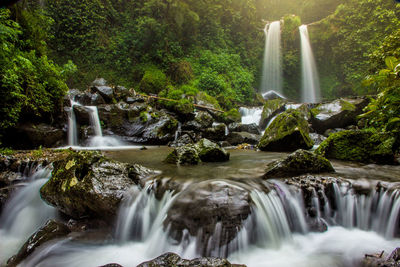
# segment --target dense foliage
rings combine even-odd
[[[38,120],[52,120],[54,115],[61,110],[62,99],[68,89],[65,80],[69,74],[75,70],[74,64],[70,61],[62,68],[53,63],[46,55],[46,47],[44,41],[43,33],[39,29],[46,30],[46,28],[41,28],[44,24],[48,23],[41,14],[20,14],[22,23],[25,21],[22,18],[29,20],[29,27],[22,27],[16,22],[10,18],[10,11],[7,9],[0,9],[0,40],[2,48],[0,51],[0,96],[1,100],[0,105],[0,135],[8,128],[13,126],[22,119]]]

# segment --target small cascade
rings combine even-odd
[[[259,125],[260,122],[263,109],[263,107],[255,107],[251,108],[241,107],[240,106],[239,111],[242,117],[241,118],[241,123],[244,124],[250,124],[254,123],[258,125]]]
[[[51,174],[51,170],[47,168],[37,168],[40,169],[31,176],[27,178],[28,183],[20,189],[18,189],[5,206],[0,217],[0,240],[3,240],[0,243],[0,264],[6,260],[11,256],[18,251],[18,250],[31,234],[32,234],[50,218],[55,218],[56,214],[56,209],[43,202],[39,193],[40,188],[47,182]]]
[[[101,125],[98,113],[97,107],[95,106],[86,106],[86,108],[89,112],[89,119],[95,135],[97,137],[101,137],[103,136],[102,132]]]
[[[181,122],[178,122],[178,127],[175,133],[174,139],[175,143],[181,134],[181,129],[182,125]]]
[[[72,100],[70,100],[71,104],[71,106],[69,110],[68,111],[68,145],[70,146],[74,146],[78,145],[78,138],[76,118],[74,111],[74,107],[75,105],[79,105],[79,103],[75,102]]]
[[[307,25],[301,25],[299,28],[301,40],[301,51],[302,73],[302,102],[309,103],[316,103],[320,98],[320,90],[319,79],[316,65],[311,46],[308,32]]]
[[[281,56],[281,46],[280,48],[281,36],[280,21],[275,21],[266,25],[264,29],[266,39],[265,40],[265,45],[263,65],[262,74],[261,89],[261,93],[265,93],[268,91],[272,90],[279,93],[282,93],[282,79]]]
[[[225,136],[228,136],[229,134],[229,129],[227,125],[225,123]]]

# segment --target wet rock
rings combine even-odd
[[[189,134],[185,134],[179,137],[178,138],[178,139],[171,142],[169,144],[170,147],[177,147],[184,146],[188,144],[193,144],[194,142],[194,141],[190,136]]]
[[[178,164],[197,165],[200,161],[207,162],[218,162],[225,161],[229,160],[229,153],[215,143],[214,143],[207,139],[202,139],[195,144],[190,144],[183,146],[175,148],[172,152],[169,153],[165,160],[165,162],[173,164]]]
[[[326,137],[322,135],[315,133],[310,133],[309,135],[310,137],[313,141],[315,145],[320,145],[325,139],[326,141]]]
[[[222,148],[215,143],[214,143],[209,140],[204,138],[199,141],[196,145],[199,157],[204,162],[217,162],[228,161],[230,156],[229,152],[227,152]]]
[[[312,148],[314,144],[309,135],[309,130],[307,122],[299,111],[291,109],[282,113],[278,115],[266,130],[258,145],[258,149],[265,151],[293,151],[299,149],[308,149]]]
[[[316,153],[331,159],[336,159],[362,162],[366,163],[373,162],[381,164],[396,164],[395,151],[397,151],[399,147],[399,142],[400,138],[398,133],[382,133],[365,130],[347,130],[332,134],[322,143],[320,145],[316,151]]]
[[[4,136],[3,143],[4,147],[12,147],[18,149],[33,149],[41,147],[53,147],[60,146],[66,138],[65,132],[60,128],[48,124],[42,123],[38,124],[28,123],[21,123],[6,132]]]
[[[212,125],[214,121],[213,117],[207,112],[203,111],[198,111],[200,112],[196,112],[194,120],[189,121],[185,122],[182,126],[182,129],[186,130],[190,130],[201,131],[207,128],[212,127]]]
[[[106,103],[104,99],[101,95],[97,93],[93,93],[91,96],[91,99],[90,104],[96,106],[101,105]],[[79,100],[78,102],[80,103]],[[85,103],[84,105],[86,105]]]
[[[262,94],[262,96],[265,100],[280,99],[285,99],[285,97],[279,93],[273,90],[269,90],[271,91],[267,91],[267,92]]]
[[[75,113],[76,122],[83,125],[90,125],[89,113],[88,109],[85,106],[75,105],[73,107],[74,115]]]
[[[114,92],[115,94],[117,99],[119,100],[123,100],[127,98],[131,93],[130,92],[128,88],[127,90],[127,88],[123,86],[118,85],[114,88]]]
[[[342,128],[335,128],[333,129],[327,129],[323,134],[324,137],[330,137],[328,136],[334,133],[336,133],[346,130]]]
[[[130,187],[140,182],[140,180],[152,174],[154,172],[137,164],[133,165],[119,162],[106,158],[97,152],[81,151],[79,152],[71,152],[67,158],[53,163],[54,167],[51,178],[40,190],[41,197],[48,203],[54,206],[64,213],[72,217],[77,219],[85,217],[98,218],[105,218],[113,221],[113,217],[118,210],[119,204],[125,193]]]
[[[311,110],[313,116],[311,119],[312,126],[318,133],[322,134],[328,129],[338,128],[342,128],[356,123],[356,117],[361,114],[364,107],[368,104],[368,100],[365,98],[357,98],[355,99],[338,99],[332,102],[328,103],[321,104]]]
[[[114,91],[112,87],[105,85],[92,85],[91,90],[93,93],[97,93],[107,102],[105,103],[110,103],[113,101],[114,97]]]
[[[100,266],[98,267],[123,267],[123,266],[116,263],[111,263],[109,264],[108,264]]]
[[[196,184],[192,184],[179,194],[170,208],[166,219],[163,226],[169,227],[171,237],[176,240],[181,241],[186,231],[192,236],[197,236],[197,247],[202,255],[207,255],[208,252],[207,247],[218,248],[228,243],[235,237],[243,225],[243,221],[250,215],[250,197],[248,192],[244,189],[238,186],[229,184],[223,181],[207,181]]]
[[[106,86],[107,84],[106,80],[103,78],[96,78],[91,84],[91,86]]]
[[[204,129],[203,136],[204,137],[211,140],[216,141],[222,141],[226,140],[227,136],[227,127],[225,124],[221,123],[214,123],[212,127]]]
[[[70,232],[67,226],[59,222],[52,220],[48,220],[46,224],[31,236],[29,238],[25,244],[21,248],[18,253],[14,256],[8,261],[6,266],[10,267],[12,266],[16,266],[33,253],[36,249],[44,244],[49,241],[67,236]]]
[[[89,92],[79,92],[79,94],[77,94],[74,96],[74,100],[82,105],[90,105],[92,104],[92,100],[93,94],[92,94]]]
[[[330,162],[325,158],[312,152],[304,150],[298,150],[293,153],[287,156],[286,158],[269,163],[267,166],[266,172],[263,177],[266,178],[274,178],[295,176],[310,173],[310,174],[335,172]]]
[[[189,144],[184,146],[175,148],[173,151],[169,153],[164,161],[167,163],[183,165],[195,165],[199,163],[200,159],[197,148],[194,144]]]
[[[385,257],[384,251],[374,254],[366,254],[361,264],[362,267],[396,267],[400,266],[400,248],[396,248],[389,256]]]
[[[226,141],[233,145],[244,144],[242,143],[253,144],[258,144],[259,140],[260,142],[261,136],[259,135],[253,134],[246,132],[230,132],[228,136]]]
[[[266,101],[263,107],[263,109],[259,125],[261,129],[265,129],[265,128],[271,119],[280,113],[284,111],[285,111],[285,107],[286,101],[278,98],[279,99],[270,100]]]
[[[191,267],[246,267],[243,265],[231,264],[228,260],[224,259],[207,257],[192,259],[194,260],[189,260],[180,258],[177,254],[168,252],[150,261],[144,262],[136,267],[158,267],[173,266],[186,267],[184,266]]]
[[[232,123],[228,125],[229,132],[247,132],[252,134],[259,135],[261,134],[261,132],[259,128],[256,123],[248,124],[236,123]]]

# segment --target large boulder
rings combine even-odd
[[[228,128],[227,128],[226,124],[222,123],[213,123],[212,127],[204,129],[203,130],[203,137],[207,138],[211,140],[218,141],[222,141],[226,139],[229,132]]]
[[[230,132],[228,136],[226,141],[230,144],[233,145],[244,144],[242,143],[250,144],[254,144],[252,145],[258,144],[259,140],[260,142],[261,137],[262,136],[246,132]]]
[[[112,220],[126,191],[136,183],[140,183],[141,179],[151,174],[153,171],[136,164],[128,164],[119,162],[106,158],[97,152],[82,151],[80,152],[70,152],[70,155],[64,159],[53,163],[54,167],[51,178],[40,190],[41,197],[48,203],[54,206],[64,213],[74,218],[79,219],[84,217],[99,218]]]
[[[356,124],[356,120],[357,116],[361,114],[364,107],[368,104],[368,100],[365,98],[358,98],[354,99],[338,99],[332,102],[326,103],[321,104],[311,110],[312,115],[311,121],[313,129],[322,135],[327,129],[338,128],[343,128],[349,125]]]
[[[203,111],[199,111],[197,112],[196,112],[194,120],[189,121],[183,124],[182,129],[185,130],[192,130],[201,131],[207,128],[211,128],[214,121],[213,117],[207,112]]]
[[[98,93],[107,103],[111,103],[114,99],[114,91],[112,87],[108,86],[106,80],[105,80],[102,78],[97,78],[96,80],[92,82],[92,84],[91,89],[92,93]]]
[[[41,147],[53,147],[60,146],[66,139],[66,135],[64,131],[60,128],[48,124],[42,123],[38,124],[28,123],[21,123],[6,132],[3,139],[3,145],[11,147],[18,149],[33,149]]]
[[[199,163],[200,159],[197,148],[195,145],[189,144],[187,145],[178,147],[173,150],[173,151],[169,153],[164,161],[167,163],[183,165],[195,165]]]
[[[228,260],[224,259],[207,257],[192,259],[194,260],[189,260],[180,258],[177,254],[168,252],[152,260],[144,262],[136,267],[164,267],[168,266],[191,267],[246,267],[244,265],[231,264]]]
[[[307,122],[299,111],[290,109],[278,115],[265,131],[265,132],[258,145],[258,149],[265,151],[294,151],[298,149],[308,149],[312,148],[314,144],[309,135],[309,130]]]
[[[326,140],[322,142],[316,151],[316,153],[321,155],[327,158],[362,162],[367,163],[373,162],[383,164],[395,164],[397,160],[395,156],[399,148],[400,137],[399,133],[383,133],[366,130],[347,130],[331,134]]]
[[[67,236],[70,232],[68,227],[62,223],[52,220],[48,220],[46,224],[33,234],[29,238],[25,243],[20,249],[16,255],[9,259],[6,266],[9,267],[16,266],[20,263],[30,255],[37,249],[44,244],[49,241]]]
[[[209,254],[211,248],[218,248],[227,244],[236,237],[237,233],[242,228],[244,220],[248,217],[251,211],[250,205],[251,199],[248,191],[237,185],[233,185],[223,181],[206,181],[199,183],[195,183],[190,185],[178,195],[168,211],[167,217],[164,222],[164,227],[170,229],[169,235],[174,239],[180,241],[186,231],[192,236],[197,236],[197,244],[200,254],[205,255]]]
[[[366,254],[361,264],[361,267],[396,267],[400,266],[400,248],[395,248],[397,249],[393,250],[391,254],[387,256],[383,251],[379,253],[373,254]]]
[[[320,173],[335,172],[330,162],[325,158],[312,152],[304,150],[298,150],[283,159],[272,162],[267,165],[266,173],[262,176],[265,178],[277,178],[295,176],[309,173],[312,174]]]
[[[259,125],[261,129],[265,129],[265,128],[271,119],[280,113],[284,111],[285,111],[285,107],[286,101],[282,99],[278,98],[278,99],[269,100],[265,102],[261,116],[260,120]]]

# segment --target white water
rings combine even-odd
[[[292,188],[278,181],[272,181],[266,185],[272,189],[268,194],[253,189],[251,196],[254,203],[251,215],[245,222],[237,237],[226,246],[219,248],[207,247],[207,255],[218,256],[226,256],[226,251],[231,255],[227,258],[232,262],[246,264],[250,267],[261,266],[355,266],[365,253],[374,253],[384,250],[389,253],[397,246],[400,240],[393,237],[395,231],[391,228],[397,228],[400,197],[397,190],[388,193],[371,191],[368,195],[356,195],[348,185],[335,185],[334,201],[338,205],[336,209],[320,202],[316,194],[312,204],[321,208],[318,213],[330,226],[327,231],[322,233],[309,232],[303,198],[300,190]],[[197,239],[185,232],[181,242],[171,240],[163,229],[163,221],[174,198],[172,192],[165,193],[161,201],[157,200],[152,192],[150,183],[142,190],[132,189],[131,195],[122,204],[118,219],[116,231],[117,243],[106,245],[88,245],[71,243],[67,240],[52,243],[38,251],[23,264],[23,266],[54,266],[55,261],[60,266],[98,266],[113,262],[128,266],[133,266],[169,251],[177,253],[185,258],[194,258],[200,256],[197,251]],[[218,244],[221,228],[218,223],[215,231],[208,244]]]
[[[0,218],[0,265],[17,252],[27,239],[39,228],[44,225],[47,220],[56,216],[56,210],[43,202],[40,197],[39,191],[42,186],[46,183],[50,176],[50,169],[40,169],[31,176],[26,178],[27,182],[23,187],[18,189],[6,204]]]
[[[240,106],[239,111],[242,117],[241,118],[241,123],[244,124],[250,124],[254,123],[258,125],[259,125],[260,122],[263,109],[263,107],[255,107],[251,108],[241,107]]]
[[[68,113],[68,147],[72,147],[73,149],[82,150],[86,149],[91,150],[95,149],[98,150],[105,150],[116,149],[114,150],[126,149],[139,148],[139,146],[128,146],[123,142],[114,137],[110,136],[103,136],[102,131],[98,110],[96,106],[83,106],[86,109],[89,115],[90,125],[93,129],[94,135],[87,140],[87,146],[79,146],[77,124],[75,115],[74,110],[74,106],[82,106],[82,105],[75,101],[71,100],[71,107]]]
[[[302,73],[302,101],[306,103],[315,103],[319,101],[320,97],[320,90],[319,79],[317,70],[315,60],[313,55],[308,32],[307,25],[302,25],[299,27],[301,42],[301,51]]]
[[[280,21],[275,21],[271,23],[266,25],[264,30],[266,39],[265,40],[265,45],[263,65],[262,73],[261,90],[261,94],[271,90],[282,93],[282,79],[281,56],[281,51],[280,42],[281,40]]]

